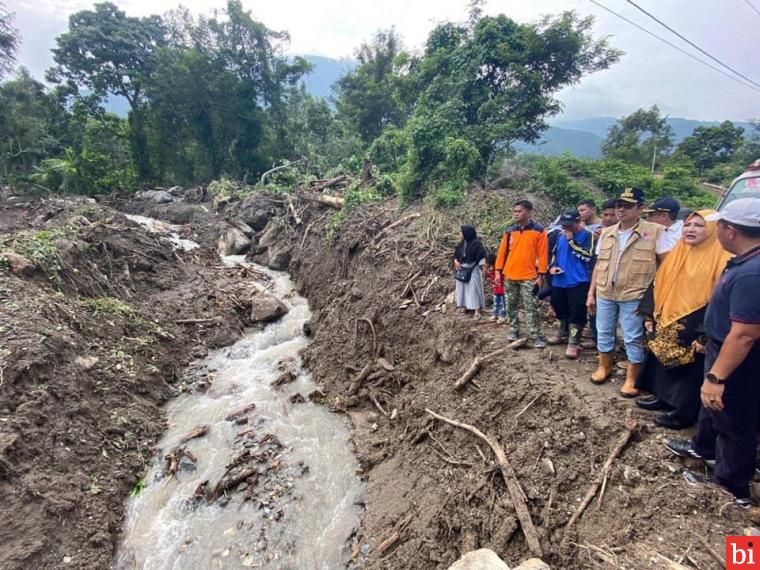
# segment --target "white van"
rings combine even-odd
[[[734,200],[740,198],[760,198],[760,159],[750,164],[745,172],[733,181],[728,189],[720,199],[716,209],[721,210],[725,205]]]

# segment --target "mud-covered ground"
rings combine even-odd
[[[209,349],[233,343],[249,323],[253,277],[242,270],[223,267],[215,251],[203,248],[189,252],[177,251],[161,237],[151,234],[116,211],[84,199],[29,201],[17,197],[0,207],[0,521],[0,568],[109,568],[122,525],[124,501],[143,475],[165,425],[161,405],[182,389],[182,370],[189,361],[205,356]],[[196,237],[186,228],[188,238]]]
[[[715,565],[701,540],[722,554],[726,534],[740,534],[754,523],[721,490],[690,487],[680,475],[684,467],[702,468],[668,455],[660,442],[674,433],[653,426],[650,416],[616,394],[621,378],[599,388],[588,381],[594,362],[590,350],[576,363],[564,360],[562,347],[508,352],[487,364],[462,391],[453,386],[475,357],[505,345],[505,327],[455,313],[450,296],[453,286],[449,266],[460,223],[473,222],[493,236],[515,196],[505,193],[473,194],[458,212],[443,214],[419,205],[402,211],[394,200],[352,209],[338,225],[334,209],[314,202],[261,196],[216,210],[210,201],[160,204],[122,199],[116,207],[184,224],[185,235],[209,247],[238,220],[254,231],[249,258],[289,270],[312,307],[311,343],[304,353],[305,363],[324,390],[324,403],[354,421],[356,452],[368,483],[364,521],[354,550],[356,566],[371,569],[444,569],[469,549],[489,546],[511,565],[531,556],[508,494],[488,446],[469,433],[431,419],[425,409],[474,425],[499,440],[513,466],[542,541],[544,560],[554,568],[708,568]],[[17,251],[33,259],[34,267],[14,275],[7,263],[0,267],[0,513],[0,568],[102,568],[110,566],[123,515],[123,502],[141,475],[164,425],[160,405],[178,391],[182,367],[211,348],[231,343],[248,323],[250,274],[221,266],[217,253],[207,249],[179,253],[111,209],[77,201],[18,204],[0,209],[0,249]],[[600,500],[595,499],[572,530],[564,528],[622,432],[628,413],[639,422],[635,436],[614,463]],[[538,220],[547,222],[555,208],[536,196]]]
[[[324,237],[329,213],[304,211],[301,227],[311,227],[305,240],[290,216],[280,235],[292,244],[294,262],[290,265],[312,306],[314,339],[306,351],[306,364],[324,387],[331,407],[346,411],[354,421],[356,449],[369,484],[362,542],[372,546],[365,568],[445,568],[470,549],[489,546],[511,565],[531,556],[508,494],[488,447],[472,434],[429,418],[425,408],[497,436],[516,472],[542,540],[545,561],[555,568],[675,568],[673,561],[692,568],[709,568],[715,564],[697,536],[722,554],[726,534],[740,534],[753,523],[732,504],[731,496],[719,489],[691,488],[681,476],[684,467],[703,469],[698,463],[682,461],[666,453],[661,440],[681,434],[653,426],[653,417],[617,395],[621,376],[600,387],[589,383],[596,355],[588,351],[575,363],[563,358],[564,347],[513,351],[485,365],[473,382],[458,392],[453,386],[475,357],[505,345],[506,326],[479,321],[454,312],[449,295],[453,288],[449,265],[460,222],[477,222],[490,216],[482,209],[497,196],[473,195],[467,208],[448,216],[419,207],[401,212],[393,201],[352,211],[334,239]],[[564,528],[623,431],[628,413],[639,423],[633,440],[613,464],[601,501],[596,498],[571,530]],[[392,371],[376,365],[358,390],[352,380],[380,356],[392,366]],[[549,213],[538,207],[538,220],[547,221]],[[506,194],[501,199],[508,204],[517,197]],[[551,326],[547,306],[544,327]],[[389,226],[405,216],[407,221]]]

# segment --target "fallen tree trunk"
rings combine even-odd
[[[477,428],[471,425],[444,417],[426,408],[425,412],[439,420],[472,433],[489,445],[495,456],[504,480],[506,484],[519,521],[532,555],[539,557],[543,555],[538,533],[534,525],[524,497],[524,493],[502,446],[497,442],[493,436],[487,436]]]
[[[345,201],[343,198],[332,196],[319,194],[315,195],[311,194],[303,194],[302,197],[305,200],[317,203],[331,207],[337,209],[341,209],[345,206]]]

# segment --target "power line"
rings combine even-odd
[[[753,89],[760,92],[760,90],[752,85],[744,82],[740,80],[736,77],[727,73],[721,69],[685,50],[675,44],[645,28],[633,21],[609,8],[594,0],[588,0],[597,6],[621,19],[649,35],[657,39],[687,56],[732,80],[743,86]]]
[[[750,0],[745,0],[745,2],[759,17],[760,15],[760,10],[751,3]]]
[[[687,43],[717,63],[760,89],[760,85],[754,81],[721,61],[672,28],[637,4],[632,0],[627,0],[629,4],[633,5],[636,8]]]

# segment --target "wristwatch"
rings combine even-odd
[[[706,375],[706,380],[711,383],[714,384],[720,385],[725,384],[725,380],[719,378],[714,374],[712,372],[708,372]]]

